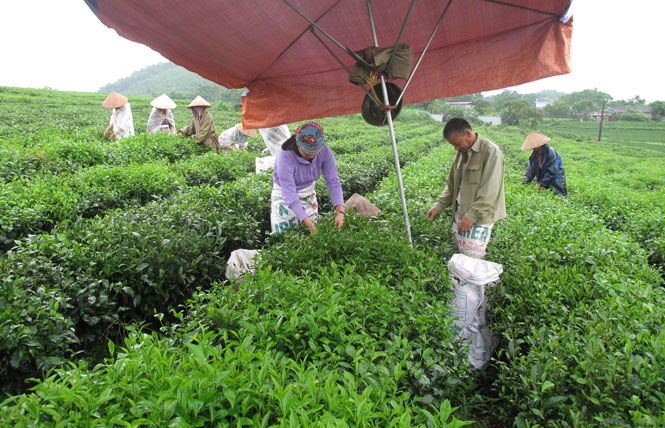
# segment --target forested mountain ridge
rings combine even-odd
[[[200,95],[210,102],[222,101],[233,104],[241,103],[240,96],[244,89],[227,89],[171,62],[165,62],[149,66],[135,72],[129,76],[103,86],[97,92],[104,93],[115,91],[127,96],[142,96],[155,97],[164,93],[175,99],[189,99]]]

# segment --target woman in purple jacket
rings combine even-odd
[[[343,228],[345,212],[342,189],[336,166],[335,158],[329,147],[324,144],[324,135],[321,126],[313,122],[308,122],[298,127],[293,135],[282,144],[282,150],[276,159],[273,177],[273,188],[271,198],[271,228],[273,233],[277,234],[285,232],[294,228],[302,221],[311,233],[316,233],[315,223],[318,218],[318,206],[316,198],[315,183],[323,173],[329,192],[332,203],[336,211],[335,224],[339,229]]]

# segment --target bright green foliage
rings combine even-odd
[[[489,326],[501,341],[488,368],[480,373],[467,367],[464,348],[451,336],[448,306],[451,293],[446,262],[454,252],[448,211],[430,223],[424,216],[442,190],[455,151],[441,140],[441,125],[417,113],[404,115],[395,123],[414,246],[407,245],[386,129],[366,126],[358,115],[320,120],[337,160],[345,193],[360,191],[385,212],[378,220],[347,218],[344,230],[337,232],[325,207],[314,236],[302,230],[267,238],[271,174],[252,174],[258,144],[245,154],[163,156],[139,150],[153,140],[129,139],[117,162],[107,163],[90,142],[99,137],[85,129],[86,111],[97,108],[103,96],[79,98],[80,124],[50,108],[71,154],[61,156],[55,142],[42,163],[23,162],[21,147],[31,147],[49,134],[37,120],[22,141],[12,128],[0,127],[0,154],[0,165],[24,165],[22,173],[8,176],[10,207],[39,207],[42,200],[54,201],[52,211],[66,213],[65,206],[114,205],[115,209],[48,220],[50,232],[28,237],[0,258],[0,371],[5,392],[24,391],[23,380],[56,366],[28,392],[9,397],[0,406],[0,425],[21,426],[464,426],[451,413],[482,426],[552,427],[661,426],[665,425],[665,301],[662,274],[649,263],[663,265],[663,168],[659,139],[645,139],[585,145],[555,135],[552,144],[563,156],[570,194],[567,199],[520,184],[528,154],[518,151],[526,133],[513,129],[478,130],[501,146],[505,154],[508,217],[495,225],[487,259],[504,264],[501,284],[490,289]],[[235,248],[264,248],[258,272],[239,281],[223,281],[226,257]],[[0,91],[22,110],[40,91]],[[240,113],[215,105],[213,114],[227,111],[229,126],[238,121]],[[51,97],[41,108],[58,105],[55,93]],[[327,190],[318,191],[322,207],[327,203]],[[10,124],[16,118],[0,107]],[[165,151],[176,154],[178,143]],[[61,101],[77,97],[63,93]]]
[[[91,370],[82,365],[60,370],[36,388],[35,394],[13,397],[0,404],[0,422],[17,426],[36,424],[43,426],[257,426],[327,427],[331,426],[404,427],[427,427],[457,428],[469,424],[451,416],[454,410],[447,400],[439,406],[419,406],[414,398],[398,386],[403,370],[399,367],[392,372],[374,366],[372,351],[354,350],[351,367],[334,361],[294,360],[278,350],[261,347],[263,340],[244,329],[237,334],[212,332],[202,327],[175,340],[134,332],[127,339],[115,357]],[[278,282],[289,282],[289,278],[277,277]]]
[[[659,274],[648,266],[645,253],[634,243],[611,231],[585,206],[576,206],[574,194],[567,200],[549,193],[539,193],[519,183],[524,170],[512,157],[512,152],[524,156],[519,150],[523,137],[502,139],[496,134],[490,134],[502,147],[507,156],[506,190],[508,217],[497,224],[489,248],[488,259],[504,264],[501,284],[491,291],[491,329],[502,338],[491,371],[495,374],[488,394],[468,398],[461,410],[461,416],[496,415],[498,427],[514,424],[518,426],[660,426],[664,419],[665,361],[662,354],[665,344],[662,326],[665,321],[665,299]],[[451,256],[449,224],[442,212],[444,225],[433,225],[422,218],[441,190],[447,169],[436,173],[437,165],[449,165],[453,149],[441,147],[417,163],[407,165],[403,172],[407,197],[410,202],[412,229],[417,242],[439,250],[445,260]],[[393,195],[396,184],[392,175],[370,199],[399,213],[399,203]],[[571,171],[564,151],[564,165]],[[396,227],[401,226],[397,216]]]
[[[646,122],[607,121],[609,112],[606,111],[605,121],[603,123],[601,139],[603,146],[614,150],[628,147],[644,147],[665,153],[665,123]],[[600,122],[593,120],[585,121],[561,119],[545,119],[532,130],[552,137],[557,136],[576,141],[591,143],[593,139],[598,137]],[[530,128],[531,123],[524,124]]]
[[[237,151],[212,154],[207,151],[192,152],[188,147],[199,150],[199,146],[181,138],[142,134],[102,147],[102,162],[81,163],[66,171],[42,171],[7,183],[1,192],[0,205],[7,208],[0,216],[5,251],[15,245],[14,240],[23,238],[15,249],[0,260],[4,292],[0,308],[6,308],[6,341],[1,345],[8,390],[15,390],[21,379],[34,376],[75,352],[92,349],[121,334],[124,323],[136,321],[152,322],[155,311],[168,314],[188,297],[196,287],[205,286],[223,275],[226,260],[233,249],[260,247],[269,229],[270,173],[253,175],[256,151]],[[340,157],[340,173],[345,184],[356,180],[357,188],[373,188],[390,167],[390,148],[380,141],[360,139],[357,128],[360,123],[358,116],[320,121],[329,130],[328,142],[334,149],[337,136],[349,135],[339,142],[365,155]],[[424,135],[440,133],[440,124],[427,126],[406,121],[397,125],[413,132],[414,141],[406,137],[404,144],[405,160],[414,160],[432,144]],[[366,156],[368,160],[383,157],[381,172],[375,166],[369,173],[354,179],[353,161],[372,167],[372,162],[361,160]],[[42,231],[51,232],[26,239],[27,235]],[[30,328],[16,330],[21,324],[29,324]],[[92,153],[95,146],[85,145]],[[9,309],[21,307],[20,313]],[[44,312],[43,307],[57,309]]]
[[[138,208],[119,211],[105,217],[62,225],[50,234],[35,235],[1,260],[0,267],[3,288],[14,305],[27,305],[25,317],[32,317],[28,302],[18,303],[22,298],[29,299],[22,290],[59,289],[47,296],[60,304],[59,313],[65,317],[64,323],[76,327],[76,335],[65,341],[48,342],[44,347],[58,356],[80,341],[93,344],[105,338],[100,333],[100,327],[114,338],[120,325],[132,321],[150,321],[154,312],[168,313],[186,299],[196,287],[210,283],[223,275],[226,260],[232,250],[243,247],[258,247],[263,240],[267,229],[266,183],[248,178],[240,184],[233,183],[221,189],[201,188]],[[20,360],[22,368],[41,367],[32,355],[23,353],[20,339],[14,337],[19,332],[7,331],[9,339],[1,344],[5,358]],[[54,329],[51,317],[34,332]],[[13,290],[21,290],[16,296]]]
[[[93,217],[115,209],[141,205],[158,198],[168,196],[188,185],[215,185],[244,176],[254,170],[255,153],[237,151],[218,155],[197,157],[170,165],[162,162],[135,164],[124,166],[100,165],[82,169],[73,174],[44,174],[28,179],[20,179],[5,184],[0,193],[0,248],[6,250],[13,246],[13,241],[29,234],[49,230],[61,221]]]
[[[650,262],[659,266],[665,271],[665,183],[664,154],[658,150],[653,150],[643,145],[606,143],[602,144],[590,142],[580,144],[563,138],[555,138],[550,142],[562,156],[566,172],[571,202],[590,210],[602,219],[606,227],[624,233],[632,238],[646,251]],[[519,153],[519,147],[525,135],[515,134],[504,135],[494,132],[491,136],[498,142],[502,142],[506,152],[517,158],[526,171],[526,161],[530,153]],[[652,144],[665,150],[665,142]]]

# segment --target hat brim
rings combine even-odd
[[[204,99],[200,96],[196,96],[194,100],[187,106],[188,108],[199,107],[211,107],[211,104],[209,103]]]
[[[173,100],[165,94],[161,95],[150,102],[150,105],[156,108],[163,109],[175,109],[177,106]]]
[[[534,132],[530,132],[524,142],[521,148],[521,151],[531,150],[542,146],[546,144],[551,140],[550,137]]]
[[[102,105],[104,108],[108,108],[110,109],[114,108],[118,108],[124,105],[128,102],[128,98],[115,92],[111,92],[103,102]]]
[[[235,126],[238,131],[251,138],[257,138],[257,134],[256,130],[252,129],[244,129],[242,125],[243,124],[236,124]]]

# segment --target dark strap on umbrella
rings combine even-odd
[[[510,3],[504,1],[496,0],[482,0],[486,2],[498,4],[506,6],[513,7],[538,13],[539,13],[556,17],[557,19],[559,18],[558,14],[527,7]]]

